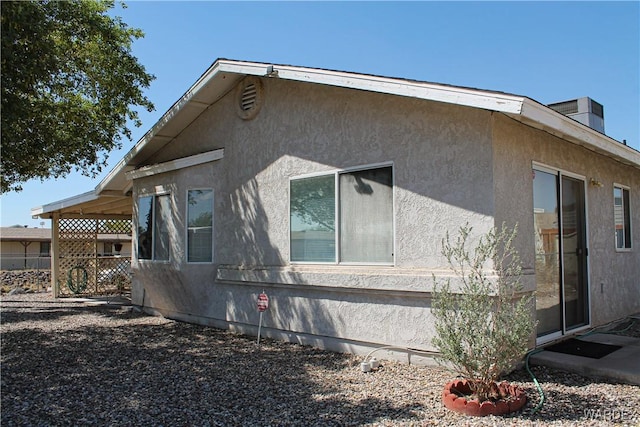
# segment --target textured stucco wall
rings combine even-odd
[[[143,261],[134,263],[133,302],[166,316],[255,333],[259,316],[255,307],[257,294],[264,290],[271,297],[271,308],[264,316],[264,334],[336,349],[356,351],[369,345],[389,344],[431,350],[432,324],[429,295],[433,274],[441,278],[449,274],[440,253],[440,242],[446,231],[453,234],[465,222],[473,226],[477,235],[500,223],[519,224],[518,248],[524,261],[525,285],[530,291],[535,286],[531,170],[532,161],[602,180],[604,187],[587,187],[592,311],[593,325],[639,310],[638,252],[616,253],[612,241],[613,207],[613,182],[640,189],[638,171],[497,114],[482,110],[318,85],[263,79],[265,101],[254,120],[244,121],[236,114],[236,91],[232,91],[209,108],[182,133],[146,163],[153,164],[224,147],[224,159],[134,181],[134,200],[141,195],[169,192],[173,212],[171,262],[165,263]],[[395,262],[393,266],[297,265],[289,264],[289,179],[299,175],[390,162],[394,165]],[[214,188],[214,264],[187,264],[185,258],[185,222],[187,189]],[[632,193],[632,212],[635,225],[640,208],[637,193]],[[634,246],[640,245],[640,227],[634,227]]]
[[[265,316],[265,333],[292,339],[284,331],[295,331],[297,336],[322,336],[325,344],[351,342],[370,344],[387,344],[432,349],[428,291],[432,288],[432,273],[442,276],[445,265],[439,254],[441,237],[468,221],[479,234],[493,226],[491,117],[487,111],[331,87],[263,79],[265,100],[261,111],[254,120],[244,121],[235,114],[235,90],[208,109],[178,137],[147,163],[152,164],[224,147],[224,158],[218,161],[134,181],[134,197],[166,190],[171,194],[175,221],[172,225],[172,260],[168,263],[141,261],[134,265],[134,303],[173,317],[217,325],[228,324],[253,333],[258,317],[255,307],[256,294],[264,289],[271,297],[272,307]],[[289,262],[289,178],[300,175],[385,162],[394,163],[395,266],[290,266]],[[215,194],[215,263],[210,265],[189,265],[185,263],[184,235],[187,188],[213,187]]]
[[[536,162],[558,170],[582,176],[586,179],[587,184],[594,177],[602,183],[602,187],[586,185],[586,205],[590,282],[590,293],[592,326],[600,325],[640,311],[640,258],[638,251],[640,244],[640,170],[623,165],[607,157],[560,139],[540,130],[525,126],[500,114],[494,114],[494,160],[496,223],[517,220],[520,228],[520,250],[524,266],[530,270],[534,268],[534,243],[532,165]],[[622,252],[616,251],[614,243],[613,190],[614,183],[631,187],[632,239],[634,246],[633,251]]]

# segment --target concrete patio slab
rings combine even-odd
[[[575,338],[598,343],[621,346],[621,348],[599,359],[578,356],[544,350],[531,356],[530,363],[534,365],[541,365],[573,372],[587,376],[601,378],[616,382],[640,385],[640,338],[636,338],[604,333],[596,333]]]

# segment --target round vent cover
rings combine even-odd
[[[247,77],[239,84],[237,96],[237,112],[240,118],[244,120],[251,120],[257,115],[263,104],[264,95],[262,83],[260,79],[256,77]]]

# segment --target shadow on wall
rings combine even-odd
[[[337,313],[328,311],[320,293],[318,299],[308,292],[301,292],[296,285],[306,285],[304,279],[294,272],[287,271],[287,284],[281,282],[280,278],[272,276],[277,269],[288,264],[288,256],[280,251],[273,239],[277,236],[288,236],[288,219],[281,215],[282,223],[273,223],[265,211],[258,181],[251,177],[222,201],[221,212],[228,212],[219,228],[219,241],[224,243],[218,246],[216,257],[230,263],[218,267],[232,270],[240,280],[227,280],[217,277],[211,296],[211,304],[218,307],[211,317],[230,322],[233,328],[255,336],[260,317],[257,307],[257,296],[264,291],[270,298],[270,307],[263,316],[264,334],[297,332],[332,337],[336,335],[342,321]],[[288,188],[285,188],[280,199],[279,213],[287,211]],[[280,243],[280,247],[287,247],[286,241]]]
[[[217,258],[241,266],[277,266],[286,265],[286,261],[278,249],[272,242],[272,235],[281,235],[287,229],[283,229],[282,224],[271,224],[264,209],[256,178],[251,178],[230,193],[228,197],[224,197],[224,204],[221,208],[222,216],[227,220],[227,224],[222,224],[223,233],[217,234],[223,244],[218,250]]]
[[[430,323],[429,314],[430,301],[426,292],[389,293],[345,287],[330,287],[320,283],[309,283],[306,277],[287,267],[288,261],[278,248],[288,246],[286,241],[275,241],[282,236],[288,236],[288,219],[283,217],[282,223],[271,223],[264,209],[259,187],[255,179],[251,179],[227,199],[230,206],[223,206],[224,211],[233,213],[222,227],[232,237],[220,250],[219,257],[235,263],[219,266],[216,282],[210,292],[210,304],[217,307],[210,317],[230,322],[232,328],[255,336],[260,317],[257,307],[257,296],[264,291],[270,299],[270,308],[263,314],[263,334],[318,346],[331,345],[331,339],[345,340],[357,344],[391,344],[403,347],[422,348],[431,347],[425,328],[403,327],[399,325],[426,325]],[[287,211],[287,188],[285,188],[280,209]],[[204,313],[208,307],[201,307]]]
[[[384,319],[390,331],[402,329],[402,322],[428,322],[428,300],[421,297],[356,294],[348,290],[334,291],[321,288],[325,283],[308,283],[297,273],[288,269],[288,246],[289,227],[287,178],[323,170],[394,161],[394,201],[403,208],[395,211],[395,224],[401,231],[394,249],[404,248],[403,267],[432,267],[438,261],[437,244],[425,234],[438,233],[456,221],[451,219],[452,212],[474,217],[483,225],[489,225],[486,216],[492,214],[493,206],[486,197],[492,176],[490,144],[490,118],[486,112],[335,88],[289,83],[272,79],[264,81],[266,102],[259,115],[252,120],[215,120],[217,114],[223,117],[236,100],[233,91],[216,103],[201,120],[211,120],[210,133],[225,141],[225,158],[215,166],[221,178],[215,186],[215,261],[242,272],[233,280],[217,276],[217,264],[200,280],[194,280],[192,265],[188,273],[158,268],[145,285],[154,307],[252,327],[257,326],[256,298],[263,288],[272,298],[273,315],[270,327],[284,331],[297,331],[338,338],[368,336],[350,325],[374,322],[371,307],[389,306]],[[287,277],[269,277],[279,268],[286,271]],[[394,335],[388,340],[371,341],[388,343],[406,339]],[[479,167],[469,168],[465,159],[473,159]],[[304,287],[308,285],[319,286],[312,292]],[[427,309],[415,308],[416,300]],[[425,216],[439,221],[424,221]]]

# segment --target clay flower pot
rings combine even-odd
[[[480,402],[476,398],[471,398],[472,392],[469,384],[467,380],[455,380],[445,385],[442,396],[444,406],[453,411],[472,416],[502,415],[515,412],[521,409],[526,402],[526,396],[523,390],[517,386],[504,382],[497,385],[499,393],[502,398]]]

